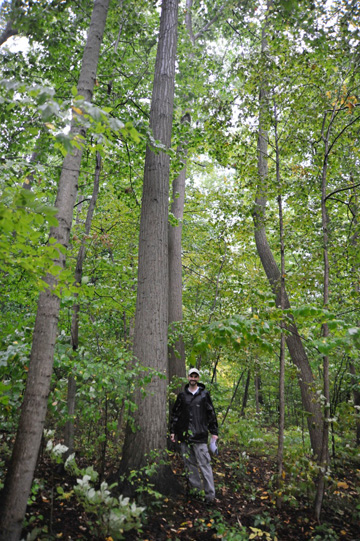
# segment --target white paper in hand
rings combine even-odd
[[[215,439],[211,439],[209,446],[210,453],[213,455],[218,455],[218,451],[217,444]]]

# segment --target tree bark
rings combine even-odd
[[[134,398],[137,408],[134,417],[136,431],[133,432],[129,423],[126,432],[120,471],[124,473],[132,469],[138,469],[145,465],[152,450],[165,451],[166,445],[167,423],[166,419],[167,403],[166,399],[168,370],[167,362],[168,304],[168,216],[170,159],[168,154],[162,151],[155,153],[147,146],[145,162],[139,244],[138,281],[133,351],[135,357],[142,365],[163,375],[163,379],[156,374],[146,388],[146,395],[140,388],[136,390]],[[150,127],[155,138],[168,148],[171,143],[177,39],[178,0],[164,0],[162,6],[150,117]],[[152,481],[159,490],[165,493],[171,490],[173,482],[170,476],[170,468],[159,468]]]
[[[21,414],[10,466],[6,477],[2,500],[2,514],[0,520],[0,541],[18,541],[21,532],[41,441],[47,408],[47,401],[49,393],[60,305],[59,295],[54,290],[58,284],[55,276],[47,275],[45,279],[48,286],[46,290],[40,294],[34,330],[27,383],[21,410]],[[66,249],[68,245],[75,201],[82,154],[82,147],[65,157],[60,177],[56,202],[58,226],[51,228],[50,237]],[[87,101],[91,101],[99,56],[107,15],[109,0],[95,0],[93,11],[82,62],[78,85],[78,91]],[[74,117],[70,133],[85,135],[85,129],[78,126]],[[60,252],[56,262],[60,268],[64,268],[66,257],[64,253]]]

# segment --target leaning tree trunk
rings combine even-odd
[[[170,159],[168,153],[161,151],[155,153],[147,146],[145,163],[139,242],[138,283],[133,350],[134,356],[142,365],[163,375],[165,377],[154,376],[146,388],[146,394],[140,389],[136,390],[134,398],[137,408],[134,415],[135,431],[128,425],[126,433],[120,472],[141,468],[147,462],[150,451],[155,450],[163,451],[166,447],[167,424],[166,420],[167,402],[166,398],[167,388],[168,280],[168,215]],[[150,117],[150,125],[155,139],[160,141],[166,148],[170,148],[173,114],[176,51],[177,43],[178,0],[164,0],[162,6],[159,37],[156,60]],[[159,468],[152,480],[159,490],[165,492],[171,489],[170,468]]]
[[[268,134],[265,128],[266,122],[268,94],[266,80],[264,79],[260,89],[259,102],[260,102],[259,119],[258,152],[258,186],[253,215],[255,230],[255,240],[258,253],[269,282],[276,297],[276,305],[281,307],[281,274],[267,239],[265,227],[265,221],[268,169]],[[307,414],[307,419],[312,449],[315,456],[320,457],[322,445],[322,415],[315,391],[314,380],[309,361],[294,321],[293,323],[287,325],[288,334],[286,338],[287,345],[292,361],[298,369],[298,380],[301,392],[303,406]],[[263,29],[261,48],[262,55],[265,57],[268,48],[267,39],[267,27],[266,22]],[[290,305],[286,291],[284,291],[284,308],[289,309]]]
[[[47,401],[49,393],[60,305],[59,292],[55,291],[57,284],[56,278],[48,274],[45,279],[48,287],[39,297],[27,382],[22,406],[17,434],[2,496],[2,512],[0,520],[0,541],[17,541],[20,537],[27,504],[41,441],[47,408]],[[64,160],[58,187],[56,202],[58,226],[51,228],[50,234],[52,239],[66,249],[68,245],[75,201],[82,154],[82,148],[66,156]],[[78,85],[78,91],[87,101],[91,101],[102,39],[106,22],[109,0],[95,0],[92,16],[82,62]],[[71,133],[85,135],[85,129],[79,127],[75,117],[72,122]],[[59,258],[56,262],[62,269],[65,264],[66,255],[59,251]]]
[[[80,285],[82,280],[83,266],[86,253],[86,238],[90,232],[92,220],[96,204],[99,191],[101,164],[101,154],[97,152],[96,157],[96,161],[93,190],[85,221],[84,236],[78,253],[75,272],[75,286]],[[67,404],[67,410],[68,418],[65,425],[64,436],[64,443],[68,449],[65,455],[67,457],[71,455],[74,451],[74,423],[76,396],[76,379],[72,370],[68,377]],[[71,326],[71,344],[73,352],[77,352],[79,341],[79,318],[80,306],[77,301],[73,306]],[[75,293],[74,297],[77,298],[79,294]]]

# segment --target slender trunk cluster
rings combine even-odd
[[[86,253],[86,237],[90,234],[91,225],[99,191],[101,164],[101,154],[97,152],[96,157],[96,161],[93,190],[91,200],[89,205],[85,222],[84,235],[78,254],[77,259],[75,273],[75,284],[80,285],[82,280],[83,266]],[[67,407],[68,418],[65,425],[64,438],[64,443],[68,448],[66,455],[67,457],[74,452],[74,423],[76,392],[76,381],[74,372],[72,371],[68,378]],[[71,326],[71,343],[73,352],[77,352],[79,341],[79,317],[80,305],[76,302],[73,307]],[[77,293],[73,296],[77,298]]]
[[[268,112],[268,94],[266,77],[261,83],[259,98],[260,107],[259,112],[258,159],[258,185],[253,216],[255,228],[255,239],[257,250],[268,280],[276,298],[276,303],[279,307],[283,305],[284,309],[291,308],[285,288],[281,289],[281,274],[267,239],[265,225],[265,219],[267,195],[268,161],[268,135],[266,127]],[[287,333],[286,342],[292,361],[298,369],[298,380],[301,392],[303,406],[307,414],[307,419],[312,449],[315,456],[321,457],[322,439],[321,433],[322,421],[322,416],[315,389],[314,379],[308,358],[294,321],[290,319],[286,327]],[[262,34],[261,53],[264,58],[268,50],[266,22]]]
[[[3,492],[0,522],[0,541],[18,541],[21,531],[41,441],[47,408],[47,400],[49,394],[60,305],[59,292],[56,291],[57,278],[49,274],[45,279],[48,287],[39,297],[27,382],[21,412],[17,434]],[[59,257],[55,264],[64,269],[72,221],[82,154],[82,148],[77,148],[65,157],[59,182],[56,202],[58,226],[51,228],[50,237],[65,249],[59,252]],[[106,22],[109,0],[95,0],[92,16],[82,62],[77,92],[91,102],[101,45]],[[85,129],[79,126],[76,118],[72,120],[71,134],[85,136]]]

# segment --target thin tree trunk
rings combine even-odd
[[[176,330],[176,325],[172,325],[182,321],[183,316],[182,309],[182,259],[181,255],[182,225],[181,221],[183,217],[185,194],[185,188],[187,157],[186,142],[179,149],[183,154],[183,160],[184,166],[178,177],[174,179],[172,188],[173,192],[173,199],[171,211],[179,221],[178,227],[174,227],[169,223],[169,330]],[[171,382],[173,377],[178,377],[182,378],[186,376],[185,357],[185,349],[182,335],[180,333],[174,345],[169,347],[169,381]],[[192,10],[193,0],[186,0],[185,18],[185,22],[189,37],[193,46],[198,38],[202,36],[218,19],[225,8],[226,4],[222,5],[217,11],[216,15],[202,27],[202,29],[194,36],[192,25]],[[186,112],[183,117],[182,122],[186,122],[190,123],[191,119],[190,113]],[[190,50],[188,54],[189,62],[193,57],[193,52]],[[174,390],[178,392],[181,390],[180,386]]]
[[[284,443],[285,421],[285,338],[284,325],[282,320],[281,325],[280,354],[279,365],[279,421],[278,444],[277,456],[278,474],[278,491],[281,487],[283,470]],[[280,171],[280,160],[279,145],[277,125],[277,110],[275,105],[274,109],[275,123],[275,138],[276,160],[276,170],[277,184],[280,188],[280,192],[278,197],[279,215],[280,242],[281,262],[281,274],[280,297],[280,307],[282,311],[284,310],[285,298],[285,256],[284,235],[283,214]],[[282,498],[278,494],[276,502],[279,509],[282,505]]]
[[[82,280],[83,264],[86,253],[86,238],[90,232],[92,220],[96,204],[99,191],[101,164],[101,154],[97,152],[96,157],[96,161],[93,190],[86,217],[84,232],[84,236],[78,253],[75,274],[75,284],[80,285]],[[64,435],[64,444],[69,448],[65,455],[68,456],[74,452],[74,423],[76,392],[76,382],[73,371],[68,378],[67,407],[68,420],[66,421]],[[77,302],[73,307],[71,327],[71,341],[72,349],[75,353],[78,348],[79,337],[78,336],[80,306]],[[75,293],[74,297],[77,298],[79,294]]]
[[[261,378],[258,372],[257,374],[256,372],[254,380],[255,388],[255,393],[256,413],[260,414],[261,409],[260,407],[263,403],[262,395],[261,390]]]
[[[231,399],[224,416],[221,423],[221,427],[224,425],[226,418],[233,402],[237,393],[239,386],[245,372],[245,369],[241,374],[235,388]]]
[[[360,393],[357,389],[358,385],[358,379],[356,376],[356,370],[353,362],[350,362],[349,367],[349,371],[352,377],[351,379],[353,387],[353,392],[352,390],[354,405],[357,409],[356,410],[356,445],[360,447]]]
[[[249,388],[251,376],[251,372],[249,368],[247,375],[243,397],[242,404],[241,412],[240,413],[240,417],[244,417],[245,413],[245,411],[248,399],[249,392]]]
[[[270,247],[266,236],[265,223],[265,216],[268,169],[268,134],[265,128],[266,122],[268,93],[266,87],[266,80],[261,84],[259,100],[260,101],[259,122],[258,151],[258,187],[253,215],[255,230],[255,240],[258,253],[269,282],[275,295],[277,306],[281,306],[280,294],[281,290],[281,274]],[[314,387],[314,380],[309,361],[295,324],[287,324],[288,334],[286,338],[287,345],[292,361],[298,369],[298,380],[301,392],[303,406],[307,414],[308,428],[313,452],[315,456],[320,457],[322,440],[321,434],[322,420],[321,410]],[[267,51],[267,27],[265,22],[262,37],[261,51],[264,56]],[[286,310],[291,307],[285,290],[284,295],[284,306]]]
[[[60,299],[56,291],[57,281],[54,276],[48,275],[45,280],[49,287],[40,294],[34,331],[27,383],[21,410],[19,424],[10,466],[6,476],[2,499],[2,514],[0,520],[0,541],[18,541],[21,532],[41,441],[47,408],[47,401],[49,393],[60,305]],[[58,226],[51,228],[50,235],[55,241],[66,249],[68,245],[75,201],[82,154],[82,147],[65,157],[59,182],[56,202]],[[94,6],[86,44],[83,57],[78,85],[78,91],[87,101],[91,101],[102,39],[104,32],[109,0],[96,0]],[[72,120],[71,133],[85,135],[85,128],[79,128],[76,119]],[[63,269],[66,257],[64,253],[59,252],[58,265]]]
[[[330,390],[329,373],[329,359],[327,355],[323,355],[323,382],[324,398],[325,402],[324,407],[324,413],[322,437],[322,445],[320,461],[320,471],[317,482],[317,489],[315,501],[315,516],[319,521],[321,512],[325,489],[325,478],[329,460],[329,448],[328,450],[329,437]],[[328,309],[329,297],[329,277],[330,271],[329,267],[328,244],[328,225],[329,221],[326,204],[327,194],[327,173],[329,149],[329,140],[330,132],[335,114],[335,106],[328,127],[325,134],[325,124],[327,113],[325,114],[323,126],[324,156],[324,161],[322,171],[322,182],[321,205],[322,218],[323,240],[324,281],[323,292],[323,303],[324,309]],[[328,323],[324,323],[322,327],[322,334],[325,340],[329,335]]]
[[[126,432],[120,471],[125,472],[143,467],[148,459],[148,454],[155,449],[161,452],[166,448],[167,423],[166,419],[167,403],[166,399],[168,370],[167,354],[168,310],[168,215],[170,161],[168,154],[162,151],[155,153],[148,147],[146,151],[139,243],[138,283],[133,351],[136,359],[144,366],[163,374],[164,378],[155,375],[146,388],[145,396],[141,389],[136,390],[134,398],[137,408],[134,414],[135,433],[128,424]],[[177,37],[178,0],[164,0],[162,6],[150,117],[150,127],[155,138],[168,148],[171,143]],[[170,468],[160,467],[152,480],[159,491],[166,492],[174,488]]]
[[[178,176],[174,179],[172,187],[172,197],[171,212],[178,221],[177,227],[169,224],[169,230],[168,234],[169,242],[168,250],[169,264],[169,330],[175,333],[177,337],[173,345],[169,346],[169,382],[171,382],[173,377],[185,378],[186,374],[185,359],[185,349],[183,337],[177,328],[176,323],[182,322],[183,317],[182,302],[182,257],[181,250],[182,228],[182,223],[184,208],[185,192],[186,170],[187,153],[185,141],[185,150],[181,146],[177,151],[183,155],[183,162],[184,166]],[[182,118],[182,122],[190,123],[190,116],[187,112]],[[174,392],[178,392],[182,389],[178,388]]]
[[[351,375],[351,379],[353,391],[352,390],[354,404],[356,415],[356,445],[360,447],[360,394],[359,387],[356,376],[356,371],[354,362],[350,359],[349,366],[349,371]],[[351,213],[352,211],[355,226],[358,227],[358,206],[359,206],[357,193],[354,188],[353,198],[354,202],[350,207]],[[358,277],[358,271],[359,269],[357,265],[354,269],[353,267],[354,278],[353,282],[356,293],[359,294],[360,288]],[[358,250],[359,244],[359,235],[357,230],[352,237],[351,242],[354,247]]]

